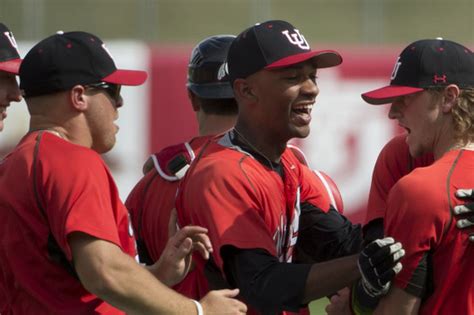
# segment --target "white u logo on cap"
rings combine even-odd
[[[283,34],[286,36],[290,43],[299,47],[306,50],[310,49],[310,47],[303,35],[301,35],[297,29],[294,29],[295,33],[290,34],[288,30],[282,31],[282,35]]]
[[[398,71],[402,63],[398,60],[400,60],[400,58],[399,56],[395,64],[392,72],[391,77],[390,79],[393,80],[396,78]]]
[[[5,37],[6,36],[13,48],[15,48],[17,51],[18,53],[18,47],[15,39],[12,33],[10,32],[4,32]]]

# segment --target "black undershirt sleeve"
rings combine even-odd
[[[298,238],[296,246],[295,262],[308,263],[317,263],[358,253],[362,247],[362,230],[359,224],[353,225],[350,221],[331,206],[330,210],[327,213],[309,203],[302,203],[299,224]]]
[[[239,249],[232,246],[228,245],[222,248],[221,252],[224,262],[224,272],[228,281],[232,287],[239,287],[241,295],[246,302],[264,315],[276,314],[284,310],[296,312],[303,306],[301,302],[303,298],[306,282],[311,266],[310,264],[296,264],[279,262],[277,258],[266,251],[262,249]]]

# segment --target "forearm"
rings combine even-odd
[[[125,311],[129,314],[196,314],[196,308],[193,302],[170,289],[165,285],[155,279],[151,273],[137,264],[131,257],[125,256],[122,262],[109,266],[108,271],[103,274],[103,285],[96,287],[97,292],[93,292],[101,298],[116,307]]]
[[[312,265],[311,269],[306,282],[303,300],[303,303],[307,303],[311,301],[331,294],[347,286],[349,286],[360,277],[360,274],[357,265],[358,254],[346,257],[340,258],[325,262],[319,263]]]
[[[135,262],[133,258],[123,253],[117,246],[106,241],[96,239],[80,233],[70,238],[70,242],[74,257],[74,262],[80,281],[86,289],[108,303],[130,314],[197,314],[196,308],[193,302],[173,291],[160,282],[147,270]]]

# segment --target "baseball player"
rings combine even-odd
[[[124,104],[119,92],[122,85],[141,85],[148,75],[143,71],[118,69],[102,41],[95,35],[83,32],[62,32],[45,39],[33,47],[22,62],[20,69],[20,84],[31,116],[30,129],[17,146],[0,164],[0,227],[1,231],[0,264],[2,268],[1,286],[6,289],[5,314],[188,314],[221,313],[226,310],[233,314],[246,313],[245,305],[231,297],[238,294],[238,290],[213,292],[201,300],[202,304],[184,297],[169,289],[166,285],[173,285],[184,276],[191,252],[195,248],[206,257],[212,249],[204,228],[188,226],[179,231],[170,241],[163,254],[164,259],[146,269],[135,262],[135,241],[129,220],[129,214],[119,198],[117,188],[108,169],[99,154],[109,151],[115,144],[117,109]]]
[[[10,104],[10,102],[19,102],[21,99],[21,94],[16,79],[21,61],[18,51],[15,39],[12,33],[4,24],[0,23],[0,131],[2,131],[4,127],[4,121],[7,116],[7,108]]]
[[[425,163],[430,164],[429,157],[430,152],[435,162],[430,166],[416,169],[395,183],[389,194],[383,220],[385,232],[403,242],[406,254],[403,260],[404,268],[396,277],[393,289],[380,302],[376,310],[376,314],[471,314],[474,310],[474,291],[472,284],[474,273],[470,263],[474,257],[473,247],[469,245],[469,234],[473,232],[473,227],[455,228],[461,222],[465,222],[462,217],[453,216],[459,208],[460,201],[456,196],[456,190],[460,187],[472,187],[474,183],[474,137],[472,103],[474,92],[474,55],[468,48],[448,40],[437,39],[416,41],[405,48],[398,57],[390,86],[362,94],[363,99],[373,105],[392,103],[388,118],[398,120],[400,126],[407,130],[406,141],[411,157],[428,159]]]
[[[127,198],[126,205],[130,212],[133,226],[136,234],[138,246],[138,252],[141,262],[150,265],[157,261],[160,257],[168,239],[168,224],[175,199],[177,186],[192,161],[208,138],[226,132],[234,126],[238,110],[227,75],[223,69],[229,46],[235,36],[231,35],[216,35],[204,39],[194,47],[189,61],[188,70],[187,88],[189,99],[196,114],[199,127],[199,136],[186,142],[168,147],[152,155],[144,167],[145,176],[138,183]],[[185,280],[176,285],[174,289],[190,298],[199,298],[208,292],[207,283],[202,277],[202,273],[194,270],[187,275]]]
[[[138,251],[141,262],[151,265],[160,258],[168,236],[167,230],[171,212],[174,207],[175,196],[179,181],[184,175],[192,160],[198,155],[202,145],[209,140],[209,136],[222,134],[232,128],[235,124],[238,111],[231,87],[229,83],[228,74],[224,70],[228,49],[235,36],[227,35],[217,35],[205,39],[194,47],[188,66],[188,95],[198,121],[200,137],[194,138],[185,143],[171,146],[151,156],[144,165],[144,176],[132,191],[127,199],[126,205],[131,214],[132,224],[137,237]],[[183,281],[173,287],[177,291],[189,297],[199,299],[209,291],[206,278],[201,270],[193,269]],[[330,201],[338,211],[343,212],[342,199],[336,185],[329,176],[319,171],[315,171],[321,188],[327,192]],[[311,252],[307,254],[301,242],[297,245],[298,261],[310,260],[317,253]],[[301,150],[294,146],[289,145],[302,164],[308,165],[306,158]],[[310,230],[311,226],[309,222],[302,223]],[[208,277],[211,272],[207,271]]]
[[[221,277],[208,282],[212,289],[224,285],[240,288],[243,300],[252,307],[251,313],[278,314],[285,312],[299,312],[301,307],[312,300],[329,294],[359,279],[365,289],[380,293],[401,267],[399,259],[404,254],[400,244],[389,238],[372,243],[363,250],[364,255],[353,255],[318,264],[292,264],[294,248],[299,236],[299,216],[303,213],[314,214],[330,225],[325,231],[321,228],[318,238],[324,246],[328,246],[328,240],[333,239],[332,246],[338,248],[350,247],[352,242],[360,246],[361,235],[353,242],[351,230],[340,229],[345,223],[338,211],[332,211],[328,200],[313,184],[315,176],[287,147],[287,141],[294,137],[308,136],[312,107],[319,92],[316,82],[316,69],[335,66],[343,61],[336,51],[312,51],[301,32],[285,21],[268,21],[249,28],[241,33],[231,44],[227,59],[230,78],[239,109],[236,127],[221,137],[206,143],[181,182],[176,202],[179,224],[184,225],[191,223],[206,227],[214,247],[208,268],[213,267]]]

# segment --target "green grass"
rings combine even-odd
[[[310,311],[311,315],[324,315],[326,314],[325,310],[324,310],[327,304],[329,304],[329,300],[327,298],[323,298],[318,300],[317,300],[310,303]]]

